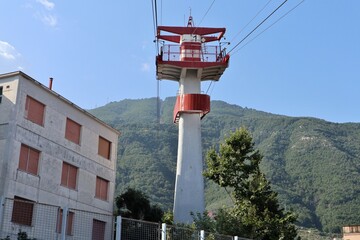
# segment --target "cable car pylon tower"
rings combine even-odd
[[[156,58],[156,72],[157,80],[171,80],[179,83],[179,88],[174,109],[173,121],[178,124],[179,133],[178,136],[178,143],[177,164],[173,211],[174,215],[174,222],[179,223],[189,223],[193,220],[190,214],[205,211],[203,168],[203,163],[201,137],[201,120],[206,114],[210,112],[210,96],[201,93],[201,82],[211,80],[218,81],[228,66],[230,57],[221,47],[220,40],[223,38],[226,28],[194,27],[192,16],[190,16],[186,27],[170,26],[157,26],[157,41],[162,40],[163,43]],[[207,43],[218,41],[218,45],[209,46]]]

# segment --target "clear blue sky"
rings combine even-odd
[[[155,52],[151,0],[60,1],[56,0],[0,0],[0,73],[20,70],[46,85],[50,76],[54,78],[54,90],[83,108],[88,109],[101,106],[111,101],[156,97]],[[222,100],[232,104],[278,114],[293,116],[307,116],[319,118],[334,122],[360,122],[360,13],[360,0],[306,0],[297,8],[269,29],[231,56],[230,66],[219,81],[213,85],[209,92],[213,100]],[[272,0],[258,17],[233,40],[240,31],[270,0],[203,0],[199,1],[181,0],[157,0],[159,24],[164,25],[183,26],[187,20],[190,7],[196,25],[212,27],[227,27],[227,41],[232,41],[229,50],[284,0]],[[269,21],[249,38],[250,40],[302,0],[289,0]],[[160,98],[176,95],[178,84],[172,81],[161,81]],[[204,82],[202,87],[205,92],[211,82]]]

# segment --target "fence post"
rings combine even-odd
[[[116,219],[116,240],[121,240],[121,234],[122,220],[121,216],[117,216]]]
[[[6,197],[2,196],[0,198],[0,234],[2,231],[3,224],[2,226],[4,212],[5,206],[5,198]]]
[[[206,231],[202,230],[200,232],[200,240],[205,240],[205,232]]]
[[[68,209],[68,207],[66,206],[61,210],[63,210],[62,213],[62,217],[61,234],[61,240],[65,240],[66,238],[67,221]]]
[[[236,236],[235,235],[234,240],[238,240],[238,236]]]
[[[167,226],[166,228],[166,223],[162,223],[162,229],[161,236],[161,240],[166,240],[166,230]]]

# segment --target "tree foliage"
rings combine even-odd
[[[115,201],[118,211],[117,213],[123,217],[156,222],[160,222],[163,216],[163,212],[161,208],[157,205],[151,205],[147,195],[140,191],[130,188],[128,188],[124,193],[116,197]]]
[[[294,223],[296,219],[293,213],[283,211],[279,206],[277,195],[271,188],[269,183],[260,169],[260,164],[262,157],[259,151],[254,148],[254,143],[250,134],[245,128],[238,129],[226,139],[224,143],[220,145],[219,154],[214,148],[209,151],[206,158],[207,166],[204,176],[213,181],[221,187],[228,187],[233,190],[234,202],[234,208],[230,210],[222,210],[218,217],[217,222],[223,222],[223,226],[216,229],[224,234],[238,235],[256,239],[294,239],[297,235]]]

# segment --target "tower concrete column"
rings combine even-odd
[[[191,212],[197,213],[198,212],[202,213],[205,209],[204,204],[204,182],[202,174],[203,170],[202,151],[200,113],[182,113],[179,118],[178,128],[179,127],[178,143],[177,166],[174,203],[174,221],[183,223],[188,222],[192,222]],[[184,78],[181,78],[179,82],[179,88],[180,94],[200,93],[200,79],[197,79],[197,70],[187,70]]]
[[[195,27],[191,16],[190,15],[187,27],[171,26],[157,26],[157,40],[164,41],[159,53],[156,58],[156,74],[158,80],[165,79],[179,82],[179,95],[177,97],[174,109],[173,121],[178,124],[179,130],[176,177],[174,203],[174,221],[178,223],[189,223],[193,221],[190,212],[197,213],[201,213],[205,210],[204,195],[203,164],[201,136],[201,125],[200,121],[204,116],[210,112],[210,96],[206,94],[201,94],[201,81],[205,81],[209,80],[218,81],[225,70],[228,66],[230,57],[220,45],[216,46],[210,46],[206,43],[215,42],[220,42],[225,33],[226,28]],[[165,41],[176,44],[165,44]]]

